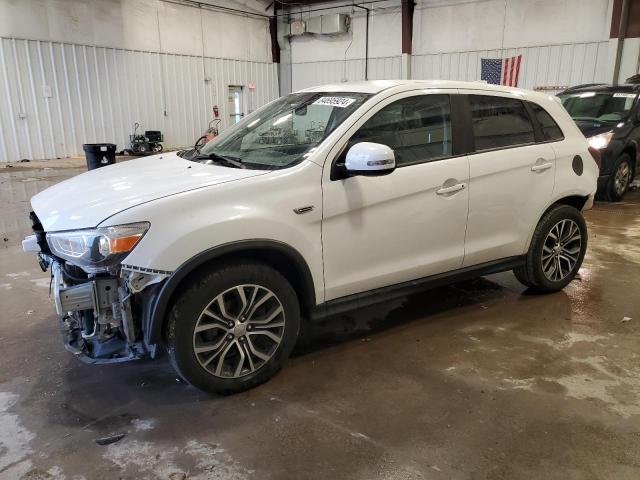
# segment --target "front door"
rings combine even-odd
[[[440,91],[428,95],[423,91],[398,94],[384,100],[359,120],[336,145],[327,158],[323,175],[323,216],[322,235],[325,281],[325,301],[331,299],[416,279],[462,267],[464,240],[468,209],[468,160],[466,156],[454,156],[454,140],[452,136],[451,91]],[[330,180],[332,164],[341,159],[351,145],[363,141],[381,143],[393,148],[398,169],[388,175],[376,177],[355,176],[347,179]]]
[[[469,155],[470,179],[469,215],[466,238],[464,267],[524,254],[527,241],[545,208],[549,205],[554,187],[556,155],[550,143],[536,143],[533,123],[523,101],[515,96],[507,97],[483,92],[482,95],[469,94],[475,148],[475,152]]]

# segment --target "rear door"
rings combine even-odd
[[[555,166],[555,152],[549,143],[536,143],[536,133],[529,109],[517,94],[467,91],[471,121],[470,128],[473,134],[474,150],[469,156],[470,179],[469,192],[469,214],[465,244],[464,267],[523,254],[531,229],[537,224],[540,214],[550,202],[554,186]]]

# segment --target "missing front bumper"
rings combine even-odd
[[[81,361],[87,364],[105,364],[126,362],[143,358],[148,355],[141,341],[131,344],[124,339],[116,335],[100,338],[84,338],[83,333],[82,322],[73,314],[60,318],[60,327],[65,348]]]
[[[134,301],[140,304],[144,303],[146,295],[142,290],[156,279],[141,274],[124,271],[118,276],[95,276],[79,283],[70,282],[61,264],[52,260],[51,265],[53,277],[53,296],[57,311],[60,316],[60,324],[65,348],[84,363],[95,364],[118,363],[155,355],[155,346],[146,346],[142,340],[143,336],[140,319],[134,319]]]

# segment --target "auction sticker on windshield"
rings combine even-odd
[[[342,97],[322,97],[312,103],[315,105],[323,105],[337,107],[341,108],[345,108],[352,104],[355,100],[354,98]]]
[[[616,98],[635,98],[636,94],[634,93],[614,93],[613,97]]]

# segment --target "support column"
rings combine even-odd
[[[609,47],[609,79],[614,83],[623,83],[629,77],[640,72],[640,0],[614,0],[612,10]]]
[[[411,79],[412,77],[411,64],[412,66],[412,55],[407,53],[402,53],[401,62],[401,79]]]
[[[412,79],[411,65],[413,22],[413,16],[415,4],[414,0],[402,0],[402,52],[401,71],[402,79]]]
[[[612,84],[617,85],[619,81],[621,63],[625,36],[626,32],[630,1],[628,0],[622,0],[619,22],[618,26],[616,52]]]
[[[289,30],[289,16],[279,16],[274,19],[277,29],[275,43],[276,41],[278,56],[278,73],[279,93],[281,97],[292,92],[292,73],[291,50],[291,46],[288,34]],[[272,35],[272,54],[274,49]]]
[[[272,63],[280,63],[280,47],[278,43],[278,38],[277,17],[273,16],[269,18],[269,26],[271,43],[272,59]],[[277,10],[274,7],[274,14]]]

